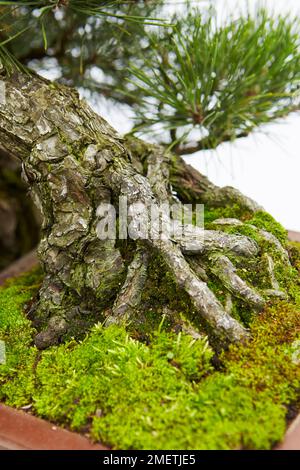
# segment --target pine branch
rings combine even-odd
[[[26,63],[33,59],[42,59],[48,56],[47,50],[54,46],[54,51],[51,51],[50,57],[58,57],[61,50],[60,56],[65,55],[65,48],[72,42],[72,38],[67,33],[70,23],[76,26],[76,40],[82,40],[78,35],[78,28],[81,24],[83,31],[91,18],[111,23],[115,33],[118,26],[124,32],[130,24],[145,26],[146,25],[164,25],[168,23],[147,13],[156,10],[156,5],[148,6],[147,0],[128,0],[124,2],[120,0],[44,0],[28,1],[24,0],[10,1],[0,1],[0,29],[1,39],[0,46],[10,46],[3,50],[1,57],[3,66],[11,66],[11,59],[5,52],[9,50],[11,54],[15,53],[15,62]],[[65,20],[60,23],[57,19],[57,12]],[[57,48],[57,33],[61,40],[60,48]],[[28,47],[27,37],[33,47]],[[155,3],[160,4],[163,0],[159,0]],[[65,22],[67,25],[64,31]]]
[[[188,155],[204,150],[214,149],[222,143],[229,142],[236,139],[248,137],[251,132],[251,129],[247,132],[242,132],[238,134],[234,137],[227,135],[220,136],[218,140],[213,141],[208,138],[200,141],[192,145],[180,145],[173,148],[174,153],[178,155]]]
[[[218,26],[217,18],[211,15],[205,18],[199,14],[191,13],[185,18],[178,20],[176,26],[171,32],[167,29],[153,32],[149,39],[153,50],[151,57],[131,67],[132,78],[130,82],[132,87],[131,98],[138,95],[139,105],[135,130],[141,133],[154,133],[158,135],[171,135],[171,143],[178,153],[190,153],[206,148],[214,148],[222,142],[245,136],[258,127],[293,112],[299,105],[300,73],[300,20],[286,16],[272,17],[264,10],[260,10],[255,17],[242,17],[238,21],[228,20],[224,26]],[[194,146],[185,145],[191,140],[190,132],[197,129],[200,141]],[[173,137],[176,130],[177,142]]]

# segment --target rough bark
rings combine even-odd
[[[9,77],[3,70],[2,77],[6,90],[6,102],[0,105],[0,147],[21,158],[24,178],[30,188],[30,194],[42,213],[42,227],[39,254],[45,273],[44,281],[37,301],[29,313],[39,331],[35,340],[37,346],[42,349],[58,341],[66,334],[77,334],[99,319],[104,319],[103,312],[110,312],[106,319],[107,323],[127,320],[136,313],[147,277],[147,264],[152,257],[159,255],[176,282],[187,294],[196,310],[220,341],[239,341],[248,337],[248,332],[239,322],[230,316],[229,309],[224,307],[209,288],[205,279],[207,266],[215,266],[211,271],[217,275],[228,291],[259,310],[265,302],[258,293],[239,278],[231,261],[221,253],[229,252],[239,257],[256,256],[258,249],[257,245],[247,237],[227,235],[218,231],[206,231],[202,242],[194,233],[188,241],[169,237],[161,238],[154,237],[138,241],[132,259],[127,261],[115,240],[100,240],[97,235],[97,208],[100,203],[111,203],[121,196],[126,196],[129,205],[140,201],[148,207],[172,200],[176,191],[176,200],[189,203],[189,198],[217,206],[232,200],[255,212],[257,205],[232,188],[220,189],[211,184],[208,180],[160,147],[144,143],[135,139],[123,139],[99,116],[94,113],[85,102],[80,100],[76,91],[47,81],[38,76],[16,73]],[[190,244],[197,247],[193,254],[202,255],[191,263]]]

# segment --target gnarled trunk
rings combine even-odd
[[[39,297],[30,314],[39,332],[35,340],[38,347],[43,348],[56,342],[67,333],[72,335],[82,331],[98,319],[106,319],[107,323],[124,321],[136,314],[147,278],[147,267],[153,257],[160,256],[179,287],[185,291],[198,315],[203,318],[211,333],[223,341],[240,341],[248,336],[247,330],[230,315],[230,310],[217,299],[207,283],[207,272],[212,272],[224,285],[228,294],[240,298],[258,311],[264,304],[263,297],[240,278],[228,256],[251,258],[257,255],[259,248],[253,240],[241,235],[231,235],[215,230],[206,231],[202,241],[203,231],[193,232],[189,241],[193,246],[193,256],[181,237],[150,238],[137,241],[130,256],[123,251],[122,245],[115,240],[100,240],[97,234],[97,206],[114,202],[121,196],[126,197],[129,205],[139,202],[157,207],[163,202],[174,200],[174,191],[181,202],[204,202],[217,207],[231,200],[253,212],[259,209],[257,205],[231,188],[219,189],[198,173],[160,147],[148,144],[135,139],[123,139],[79,97],[76,91],[47,81],[37,76],[19,73],[9,76],[2,73],[6,93],[5,100],[0,106],[0,147],[21,159],[24,178],[30,189],[31,196],[42,213],[41,241],[39,247],[39,255],[45,274]]]

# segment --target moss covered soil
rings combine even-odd
[[[144,313],[151,328],[142,334],[124,327],[112,326],[105,328],[99,323],[81,340],[70,339],[41,353],[33,345],[34,330],[24,312],[39,288],[42,273],[35,271],[10,281],[0,289],[0,338],[6,344],[6,364],[0,365],[0,401],[17,408],[24,408],[37,415],[77,431],[89,434],[92,439],[117,449],[269,449],[283,438],[291,409],[300,409],[300,289],[295,276],[300,264],[300,245],[293,243],[289,247],[294,267],[290,273],[284,272],[291,296],[288,301],[278,300],[268,304],[263,313],[248,319],[253,338],[247,344],[232,346],[217,357],[205,338],[196,341],[182,332],[173,332],[166,317],[156,314],[155,308]]]

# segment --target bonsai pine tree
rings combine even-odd
[[[300,74],[297,22],[288,18],[271,18],[264,11],[218,26],[211,11],[204,13],[190,11],[183,17],[173,17],[170,23],[159,19],[163,2],[71,0],[57,1],[32,1],[1,2],[1,83],[3,95],[0,105],[0,148],[6,160],[17,159],[22,163],[22,177],[42,216],[41,237],[38,253],[45,275],[38,297],[28,313],[38,331],[35,341],[38,348],[46,348],[67,336],[83,334],[96,320],[111,323],[126,322],[139,328],[151,320],[147,313],[153,305],[168,317],[171,327],[185,329],[193,335],[205,330],[216,345],[242,341],[251,336],[248,327],[250,315],[260,312],[266,303],[290,295],[289,285],[292,269],[285,245],[285,231],[256,203],[233,188],[219,188],[184,162],[181,156],[245,136],[261,125],[287,115],[298,107],[297,96]],[[132,240],[102,239],[98,233],[99,205],[116,204],[119,198],[126,198],[130,208],[140,203],[159,211],[162,203],[205,204],[205,229],[184,227],[184,238],[179,231],[163,237],[152,236],[138,238],[134,229]],[[78,94],[76,87],[88,88],[95,99],[101,95],[118,105],[127,104],[136,116],[136,127],[130,135],[121,138]],[[42,69],[53,69],[58,77],[51,82],[35,72]],[[146,141],[140,139],[142,132],[148,135]]]

